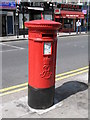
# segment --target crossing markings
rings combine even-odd
[[[10,45],[2,43],[2,45],[14,48],[19,49],[23,49],[25,48],[14,46],[16,45]]]
[[[24,50],[25,48],[20,47],[13,45],[6,44],[4,43],[0,43],[0,45],[6,46],[10,48],[6,50],[3,50],[3,48],[0,52],[10,52],[20,50]]]
[[[88,72],[88,68],[90,67],[87,66],[82,68],[81,68],[67,72],[59,74],[56,75],[56,80],[55,78],[56,81],[65,79],[71,77],[75,76],[76,75],[82,74],[83,73]],[[0,96],[4,96],[9,94],[14,93],[27,89],[28,82],[23,84],[22,84],[14,86],[13,86],[6,88],[0,89],[0,94],[1,92]]]

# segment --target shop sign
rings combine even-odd
[[[70,15],[66,14],[66,17],[69,18],[82,18],[83,20],[84,16],[85,15]]]
[[[73,10],[77,11],[81,11],[81,6],[77,5],[67,4],[59,4],[56,6],[62,10],[70,10],[75,11]]]
[[[60,14],[60,9],[55,9],[54,12],[56,14]]]
[[[68,15],[67,13],[66,17],[75,18],[80,16],[78,15]]]
[[[0,7],[3,9],[15,9],[16,7],[16,3],[15,2],[7,1],[0,1]]]
[[[87,14],[87,10],[82,10],[83,14]]]

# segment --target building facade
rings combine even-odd
[[[26,27],[25,29],[24,22],[28,21],[33,20],[41,19],[41,12],[43,15],[44,19],[50,20],[54,20],[54,12],[53,3],[49,2],[50,3],[44,2],[23,2],[21,1],[19,5],[18,15],[17,19],[18,17],[18,27],[17,28],[19,29],[18,33],[21,34],[27,34],[28,31]]]
[[[88,12],[89,13],[88,9],[87,4],[90,0],[87,1],[87,0],[53,0],[0,0],[0,20],[3,22],[1,23],[2,29],[0,31],[0,36],[12,35],[19,34],[23,34],[28,31],[26,27],[25,29],[24,22],[27,21],[37,19],[41,19],[41,13],[43,13],[44,19],[53,20],[57,21],[62,23],[62,31],[67,31],[69,29],[71,31],[75,31],[76,27],[75,26],[75,21],[76,23],[77,19],[80,19],[82,26],[86,23],[84,22],[90,23],[89,18]],[[55,11],[55,17],[54,14],[54,9],[56,10],[57,9],[61,11],[57,12]],[[68,4],[69,7],[66,6],[68,5],[63,5],[66,4]],[[72,5],[74,5],[75,8],[74,9]],[[57,4],[59,4],[58,6],[57,8]],[[62,4],[61,7],[60,4]],[[68,11],[67,12],[67,13],[64,12]],[[70,5],[72,6],[69,6]]]
[[[83,12],[82,11],[82,6],[81,5],[69,4],[57,4],[57,6],[55,10],[55,18],[54,16],[55,21],[62,23],[62,26],[60,30],[62,32],[75,32],[76,30],[76,21],[79,19],[81,22],[81,26],[83,26],[83,22],[85,17],[84,16]]]
[[[2,33],[1,31],[0,36],[13,35],[14,35],[15,29],[15,16],[16,4],[14,0],[0,0],[0,16],[2,19]]]

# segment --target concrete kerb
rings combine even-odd
[[[27,40],[28,39],[28,35],[27,34],[25,38],[24,39],[22,35],[20,35],[18,39],[17,36],[12,36],[0,37],[0,42],[4,42],[15,41]]]
[[[0,42],[9,42],[14,41],[18,41],[29,40],[26,38],[22,38],[24,39],[19,39],[7,40],[0,40]]]
[[[86,35],[88,35],[88,31],[87,33],[78,33],[80,34],[72,33],[68,34],[68,33],[63,35],[59,35],[62,33],[57,34],[58,37],[62,37],[73,36]]]
[[[20,38],[14,38],[17,36],[12,36],[12,38],[10,37],[5,37],[5,40],[4,37],[0,37],[0,42],[4,42],[15,41],[28,40],[28,34],[27,36],[26,34],[27,37],[25,38],[21,38],[21,35]],[[80,34],[72,33],[68,34],[70,33],[58,33],[57,36],[60,37],[75,36],[84,35],[88,35],[88,31],[87,33],[84,32]]]

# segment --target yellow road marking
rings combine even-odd
[[[23,83],[25,84],[21,84],[14,86],[13,86],[6,88],[0,89],[0,92],[3,92],[14,89],[28,85],[28,83]]]
[[[65,76],[58,78],[56,78],[56,81],[60,80],[74,76],[80,74],[87,72],[89,70],[85,70],[75,73]],[[14,93],[27,89],[27,87],[23,87],[25,88],[22,88],[10,91],[0,94],[0,97],[6,95],[13,93]]]
[[[60,80],[74,76],[80,74],[87,72],[89,70],[85,70],[75,73],[65,76],[55,79],[57,80],[55,81]],[[14,93],[27,89],[27,87],[23,87],[25,88],[22,88],[10,91],[0,94],[0,97],[3,96],[13,93]]]
[[[65,78],[68,78],[68,76],[72,76],[73,75],[74,77],[74,75],[70,73],[73,73],[76,75],[80,72],[77,71],[79,71],[84,72],[80,70],[89,69],[88,68],[88,66],[85,67],[81,68],[67,72],[60,74],[59,74],[55,76],[60,78],[56,78],[56,82],[57,80],[61,80]],[[27,86],[28,84],[28,82],[25,82],[27,83],[16,85],[17,86],[13,86],[6,88],[0,89],[0,92],[4,92],[14,89],[18,89],[16,88]],[[75,72],[78,72],[78,73],[74,73]],[[69,74],[71,75],[67,75],[68,74]],[[85,70],[87,71],[89,70]],[[67,76],[64,76],[65,75]],[[64,77],[61,77],[62,76]],[[21,89],[23,88],[20,88]]]
[[[88,72],[88,70],[84,70],[82,71],[68,75],[58,78],[56,78],[56,81],[60,80],[71,77],[76,75],[81,74],[85,72]]]
[[[56,77],[58,77],[69,74],[80,71],[86,69],[88,69],[90,67],[88,66],[81,68],[67,72],[60,74],[56,75]]]
[[[22,88],[15,90],[10,91],[0,94],[0,97],[6,95],[13,93],[14,93],[27,89],[27,87],[23,87],[25,88]]]

